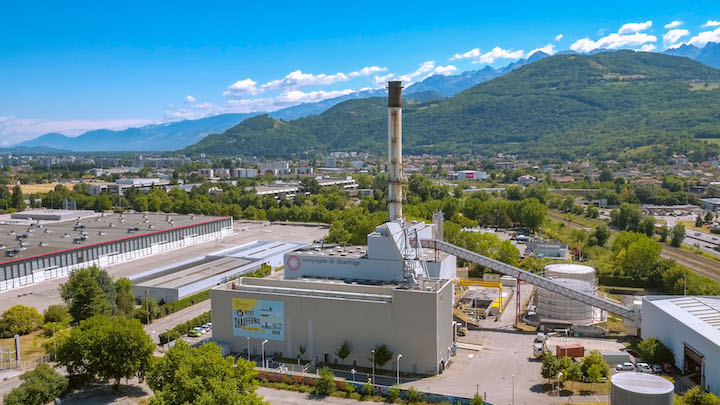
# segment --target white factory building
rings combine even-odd
[[[645,296],[643,300],[642,310],[641,335],[643,339],[654,337],[661,341],[673,351],[675,358],[675,366],[682,370],[684,375],[696,375],[695,381],[705,390],[720,396],[720,296]]]

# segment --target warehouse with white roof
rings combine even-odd
[[[675,366],[682,370],[683,375],[689,376],[705,390],[720,396],[720,296],[646,296],[643,300],[642,310],[641,335],[643,339],[654,337],[661,341],[673,351],[675,358]]]

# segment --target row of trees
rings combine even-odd
[[[599,351],[593,350],[579,362],[574,361],[574,359],[569,357],[557,357],[547,350],[543,355],[541,373],[542,377],[551,380],[556,380],[562,371],[562,376],[561,381],[585,381],[593,383],[597,383],[602,382],[604,378],[608,377],[610,373],[610,367],[604,360]]]

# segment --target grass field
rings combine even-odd
[[[714,82],[712,83],[691,83],[691,91],[710,90],[714,90],[720,88],[720,83]]]
[[[41,345],[49,338],[44,337],[42,329],[26,335],[20,336],[21,354],[21,358],[22,362],[31,361],[45,355],[46,354]],[[3,359],[7,362],[7,347],[14,351],[14,338],[6,338],[4,339],[0,339],[0,346],[5,352]]]
[[[703,141],[705,141],[711,144],[715,144],[720,145],[720,138],[696,138]]]

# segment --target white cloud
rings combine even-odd
[[[689,35],[689,31],[685,29],[672,29],[662,36],[664,46],[667,48],[675,44],[683,37]]]
[[[713,20],[709,20],[704,24],[703,23],[702,27],[713,27],[720,26],[720,21]]]
[[[187,104],[191,104],[196,102],[196,98],[190,95],[187,95],[184,100],[185,103]]]
[[[521,59],[524,55],[524,51],[522,50],[513,51],[504,49],[499,47],[495,47],[491,51],[481,55],[478,59],[471,62],[474,64],[490,64],[500,59]]]
[[[76,136],[88,131],[102,129],[119,130],[156,123],[155,121],[143,119],[88,120],[84,119],[66,120],[50,120],[30,118],[19,118],[11,116],[0,116],[0,144],[5,145],[9,145],[21,142],[51,132],[61,133],[70,136]]]
[[[627,23],[621,26],[622,27],[618,30],[618,34],[622,35],[635,33],[647,30],[649,28],[652,26],[652,21],[647,21],[643,23]]]
[[[370,67],[365,67],[361,70],[349,73],[349,77],[353,78],[363,76],[367,76],[380,72],[387,71],[388,69],[384,67],[372,66]]]
[[[655,50],[656,48],[657,47],[653,44],[646,44],[642,46],[641,46],[639,50],[639,51],[646,52],[651,52]]]
[[[452,58],[451,56],[450,60],[473,59],[477,58],[480,56],[480,52],[479,48],[475,48],[471,50],[462,54],[455,54]]]
[[[527,58],[528,57],[539,51],[545,53],[549,55],[553,55],[556,53],[555,46],[554,44],[548,44],[546,46],[529,51],[525,57]]]
[[[675,20],[669,23],[664,26],[665,29],[673,29],[678,27],[682,25],[684,23],[681,21]]]
[[[444,67],[440,66],[436,69],[434,61],[428,61],[423,63],[413,72],[401,75],[399,75],[392,73],[380,76],[376,75],[374,78],[374,83],[377,88],[383,88],[389,80],[398,80],[402,81],[404,86],[408,86],[416,81],[423,80],[431,75],[435,74],[435,70],[439,69],[442,71],[447,71],[449,67],[456,68],[451,65]]]
[[[696,46],[700,48],[704,47],[708,42],[720,42],[720,27],[712,31],[707,31],[701,32],[687,41],[687,44]]]
[[[559,41],[563,38],[563,34],[560,34],[555,37],[555,41]]]
[[[242,80],[236,82],[230,86],[228,88],[223,94],[226,97],[238,97],[255,96],[263,91],[256,86],[257,82],[249,78]]]
[[[446,66],[438,66],[433,70],[432,74],[435,75],[449,75],[457,71],[458,69],[453,65],[448,65]]]
[[[570,49],[577,52],[589,52],[596,49],[616,49],[625,47],[640,46],[650,42],[655,42],[658,40],[655,36],[643,33],[639,33],[628,35],[620,35],[617,33],[613,33],[594,41],[593,41],[588,38],[581,39],[577,41],[570,46]]]

